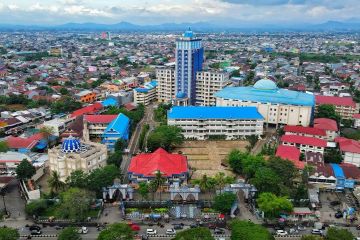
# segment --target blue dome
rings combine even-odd
[[[178,99],[182,98],[186,98],[186,94],[183,92],[179,92],[176,94],[176,98],[180,98]]]
[[[278,88],[276,84],[276,82],[275,84],[272,80],[266,79],[262,79],[258,81],[254,84],[253,88],[254,87],[255,89],[268,90],[274,90]]]
[[[64,140],[62,144],[62,152],[67,153],[79,152],[81,149],[81,144],[79,140],[71,136],[70,136]]]
[[[194,34],[190,27],[189,28],[186,32],[185,30],[185,34],[184,32],[183,37],[189,38],[193,38],[194,36]]]

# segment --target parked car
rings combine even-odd
[[[318,229],[312,229],[311,234],[315,235],[319,235],[322,236],[323,235],[323,231]]]
[[[335,218],[342,218],[343,217],[343,213],[340,211],[339,211],[335,213]]]
[[[84,226],[80,228],[79,227],[78,232],[80,234],[87,234],[88,232],[88,231],[87,227]]]
[[[277,230],[276,233],[276,235],[281,236],[287,236],[288,234],[286,231],[282,230]]]
[[[37,230],[33,229],[35,230],[31,230],[31,235],[41,235],[42,233],[42,231],[41,230]]]
[[[171,229],[167,229],[166,232],[167,235],[176,235],[176,230],[172,228]]]
[[[146,232],[148,235],[156,235],[157,233],[158,232],[154,229],[147,229]]]
[[[221,228],[215,228],[214,230],[214,234],[218,235],[225,234],[225,230]]]
[[[198,224],[196,223],[191,223],[190,226],[190,228],[194,228],[198,227]]]

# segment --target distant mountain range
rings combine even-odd
[[[352,19],[344,22],[336,21],[330,21],[320,24],[304,24],[300,23],[296,24],[258,24],[244,23],[237,25],[233,23],[231,24],[223,24],[206,22],[186,23],[167,23],[155,25],[138,25],[127,22],[121,22],[114,24],[84,23],[68,23],[61,25],[46,26],[42,25],[22,25],[0,24],[0,30],[47,30],[70,31],[182,31],[190,27],[195,31],[206,32],[239,31],[249,32],[250,31],[319,31],[360,31],[360,20],[356,19]]]

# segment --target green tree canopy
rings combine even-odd
[[[287,160],[284,160],[278,157],[274,156],[272,156],[267,163],[267,164],[271,170],[272,169],[280,178],[282,182],[283,183],[289,187],[293,186],[292,185],[292,181],[295,177],[298,171],[297,170],[292,162]]]
[[[98,236],[97,240],[130,240],[134,239],[134,233],[130,227],[126,224],[122,223],[116,223],[108,226],[107,228],[100,232],[99,236]]]
[[[97,193],[100,194],[101,192],[102,187],[105,187],[113,184],[114,179],[120,177],[120,172],[118,168],[114,165],[107,165],[107,166],[100,168],[95,169],[95,170],[90,173],[88,179],[89,185],[88,189]]]
[[[83,171],[81,170],[76,170],[72,172],[71,172],[69,177],[66,180],[66,182],[69,187],[86,188],[90,185],[88,185],[89,178],[88,180],[89,175]]]
[[[336,120],[339,123],[341,119],[340,115],[337,114],[335,110],[335,106],[333,105],[324,104],[319,106],[318,105],[316,117],[319,118],[328,118]]]
[[[255,174],[254,178],[250,179],[250,182],[256,187],[259,192],[267,192],[265,191],[271,192],[277,194],[281,193],[280,192],[279,184],[280,180],[279,176],[271,169],[267,167],[262,167],[257,170]]]
[[[58,236],[58,240],[81,240],[81,236],[80,235],[75,227],[67,227],[61,231]]]
[[[36,170],[34,166],[26,159],[23,159],[19,165],[17,166],[16,170],[17,178],[22,180],[26,180],[31,178],[36,172]]]
[[[148,198],[149,190],[149,185],[145,182],[140,182],[139,185],[138,191],[141,196],[143,199],[147,199]]]
[[[60,205],[60,209],[61,209],[59,212],[62,218],[63,217],[69,219],[74,219],[80,221],[85,220],[88,211],[90,207],[91,202],[95,199],[95,195],[92,193],[84,189],[74,188],[70,188],[66,191],[61,193],[60,196],[61,201]]]
[[[114,165],[119,168],[123,159],[122,152],[120,151],[115,151],[115,152],[108,156],[107,163],[109,165]]]
[[[184,139],[181,128],[180,128],[176,126],[160,125],[162,126],[157,127],[154,131],[149,134],[147,141],[147,146],[150,151],[154,151],[160,147],[163,148],[168,151],[174,148],[174,147],[183,143]]]
[[[0,141],[0,152],[7,152],[9,148],[8,145],[6,141]]]
[[[197,227],[199,228],[193,228],[178,232],[173,240],[214,240],[214,238],[211,233],[209,229],[207,228],[201,227]]]
[[[354,239],[354,235],[348,230],[346,229],[342,229],[338,228],[330,227],[327,232],[326,235],[325,239],[328,240],[352,240]]]
[[[301,238],[301,240],[322,240],[322,237],[314,235],[303,235]]]
[[[125,140],[120,138],[115,142],[115,144],[114,148],[115,152],[122,152],[124,148],[125,148],[127,144]]]
[[[20,235],[17,230],[12,228],[6,227],[1,227],[0,230],[0,239],[3,240],[16,240],[20,238]]]
[[[34,215],[40,215],[45,211],[48,206],[46,200],[42,199],[38,199],[40,200],[34,200],[28,203],[25,208],[25,212],[29,215],[31,216]]]
[[[262,192],[257,200],[257,202],[259,207],[264,213],[266,218],[274,218],[278,217],[282,213],[288,213],[292,211],[293,210],[293,206],[291,202],[285,197],[277,197],[275,194],[267,192]]]
[[[52,171],[51,174],[50,178],[48,179],[48,183],[51,190],[51,192],[55,193],[59,193],[61,191],[65,189],[66,185],[60,178],[60,174],[56,171]]]
[[[236,199],[236,195],[234,193],[226,192],[215,196],[214,201],[213,208],[222,213],[229,213],[232,206]]]
[[[246,221],[235,220],[231,222],[231,240],[273,240],[274,238],[268,230],[264,227],[260,225],[255,224],[251,222],[247,221]]]

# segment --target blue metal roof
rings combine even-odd
[[[213,107],[191,106],[178,106],[171,108],[168,112],[168,119],[252,119],[263,120],[262,115],[258,112],[256,107]]]
[[[144,87],[135,88],[135,91],[145,93],[154,88],[158,85],[157,82],[158,81],[153,80],[153,81],[145,83],[143,86]]]
[[[334,173],[336,178],[339,179],[345,179],[345,176],[342,168],[337,164],[330,164]]]
[[[112,106],[116,106],[118,105],[117,101],[113,98],[108,98],[102,102],[102,105],[105,107]]]
[[[121,113],[107,126],[107,127],[104,132],[103,136],[110,133],[116,133],[122,135],[126,135],[129,126],[130,120],[127,116]]]
[[[278,88],[274,89],[259,89],[252,87],[227,87],[214,94],[219,98],[240,100],[245,101],[250,101],[266,103],[281,104],[295,105],[308,106],[315,106],[315,97],[311,94],[283,89]]]

